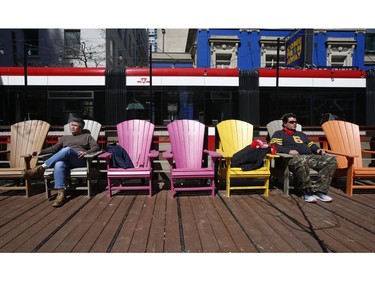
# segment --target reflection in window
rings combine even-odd
[[[76,58],[79,56],[80,52],[80,45],[81,47],[80,40],[80,30],[64,30],[64,44],[65,56],[68,58]]]

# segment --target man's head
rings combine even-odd
[[[85,121],[84,123],[83,119],[76,117],[74,117],[71,122],[70,125],[70,129],[73,135],[76,135],[81,134],[82,131],[85,125]]]
[[[283,127],[289,129],[287,130],[295,131],[297,126],[297,118],[295,114],[293,113],[287,113],[282,117]]]

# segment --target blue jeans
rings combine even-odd
[[[61,189],[65,188],[65,179],[70,169],[80,167],[86,167],[86,161],[84,157],[78,159],[78,153],[70,147],[65,147],[53,155],[45,161],[47,168],[54,168],[54,173],[55,189]]]

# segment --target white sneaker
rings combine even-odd
[[[319,192],[314,192],[313,197],[324,202],[331,202],[332,200],[332,198],[326,194],[322,192],[318,191]]]
[[[304,192],[303,196],[302,197],[304,198],[305,202],[312,203],[316,203],[317,201],[317,200],[313,194],[309,192]]]

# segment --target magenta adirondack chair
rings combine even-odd
[[[170,182],[172,199],[177,191],[210,191],[213,198],[215,195],[214,164],[216,158],[223,157],[219,153],[202,148],[204,147],[205,125],[197,121],[191,120],[176,120],[166,125],[169,133],[171,146],[171,151],[167,151],[163,153],[163,157],[167,159],[170,165]],[[201,180],[207,180],[206,184],[191,186],[188,185],[180,187],[175,185],[175,180]],[[211,163],[210,167],[203,167],[203,153],[207,153],[211,158]]]
[[[149,190],[149,196],[152,196],[152,165],[154,158],[158,157],[158,151],[151,149],[152,140],[155,126],[150,122],[143,120],[134,119],[121,122],[117,126],[118,144],[125,149],[133,162],[134,168],[114,168],[110,166],[110,160],[113,153],[105,152],[98,157],[106,160],[107,168],[108,195],[111,198],[113,190]],[[128,179],[139,179],[141,183],[132,185],[121,182]],[[120,184],[114,184],[116,180],[120,181]],[[142,184],[141,180],[146,180],[146,184]]]

